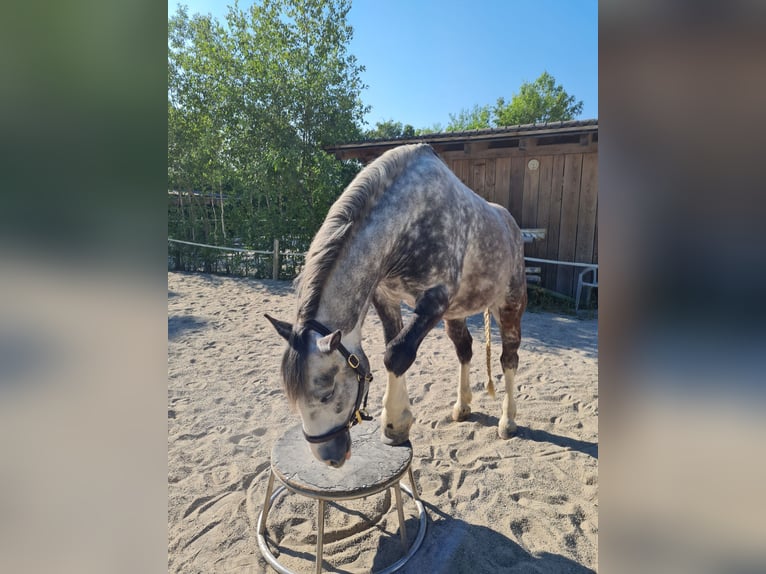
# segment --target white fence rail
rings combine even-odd
[[[280,257],[297,256],[305,256],[304,252],[282,251],[279,250],[279,239],[274,239],[273,243],[274,247],[271,251],[261,250],[256,250],[218,246],[193,242],[168,238],[168,243],[173,243],[223,251],[240,253],[248,255],[269,255],[273,257],[272,274],[272,279],[279,279]]]

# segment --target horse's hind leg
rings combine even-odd
[[[517,412],[516,403],[514,397],[515,386],[514,382],[518,366],[518,351],[521,340],[521,318],[526,306],[526,291],[525,286],[516,297],[509,297],[498,310],[496,317],[500,322],[502,345],[501,364],[503,369],[506,393],[504,398],[501,416],[498,427],[498,433],[501,438],[506,439],[513,435],[517,431],[517,426],[514,420]]]
[[[472,338],[467,328],[465,319],[458,320],[445,320],[447,334],[453,343],[455,347],[460,364],[460,370],[457,403],[453,406],[452,417],[454,421],[460,421],[465,419],[471,412],[470,404],[472,397],[469,381],[470,362],[472,357]]]

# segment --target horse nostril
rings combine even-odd
[[[333,468],[338,468],[342,467],[345,463],[347,458],[343,457],[339,459],[328,459],[324,462]]]

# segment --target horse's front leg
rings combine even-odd
[[[448,295],[446,287],[439,285],[424,292],[417,300],[412,319],[409,324],[402,329],[387,346],[384,362],[388,370],[399,377],[411,366],[414,361],[419,347],[428,332],[436,326],[448,308]]]
[[[392,372],[388,364],[385,364],[388,372],[387,386],[383,401],[383,409],[381,413],[383,441],[389,444],[399,444],[407,440],[413,419],[404,374],[397,376]],[[384,330],[384,336],[387,347],[391,342],[403,329],[400,302],[380,297],[377,293],[373,299],[373,304],[380,319]]]
[[[405,380],[405,372],[413,363],[418,349],[427,333],[438,323],[448,306],[448,295],[445,287],[437,286],[426,291],[418,298],[412,321],[402,329],[401,314],[397,303],[394,311],[393,305],[382,305],[377,301],[373,302],[383,323],[387,343],[384,363],[388,372],[388,381],[382,414],[383,441],[392,444],[399,444],[409,440],[409,431],[413,421],[413,417]]]
[[[381,415],[383,442],[387,444],[396,445],[405,442],[409,439],[409,432],[414,419],[406,386],[405,375],[397,376],[389,370],[387,385],[383,400],[383,407]]]

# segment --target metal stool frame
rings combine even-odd
[[[256,528],[259,548],[265,560],[280,574],[296,574],[278,562],[276,558],[269,549],[265,537],[267,520],[269,512],[278,496],[286,490],[318,500],[317,524],[316,574],[320,574],[322,570],[324,535],[324,514],[326,501],[353,500],[381,492],[387,488],[392,488],[395,494],[400,530],[401,542],[407,554],[390,566],[373,574],[390,574],[401,568],[418,550],[425,536],[427,525],[427,517],[424,506],[419,497],[412,472],[411,465],[407,465],[407,471],[412,487],[411,491],[404,483],[400,484],[401,474],[394,476],[391,480],[384,483],[376,490],[360,496],[331,496],[325,497],[301,491],[283,484],[274,492],[275,471],[271,470],[263,506],[258,516]],[[407,548],[407,539],[401,493],[403,489],[414,501],[419,512],[419,526],[418,533],[411,547]]]

